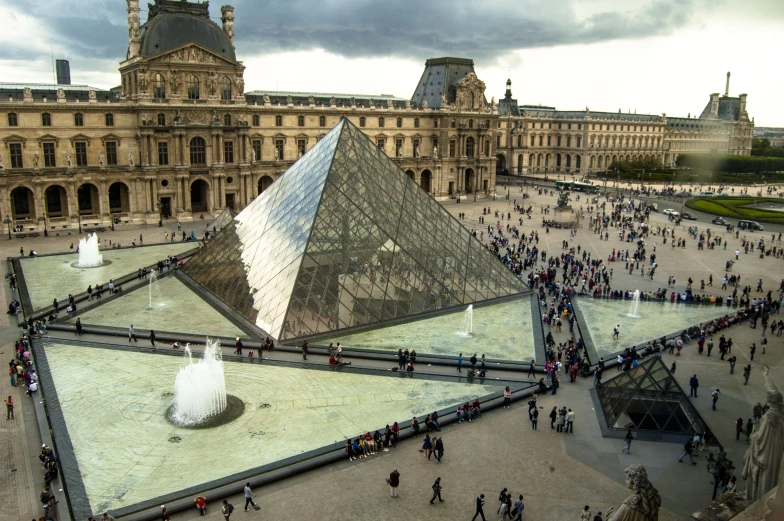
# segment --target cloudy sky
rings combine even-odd
[[[514,95],[523,103],[550,105],[562,109],[619,110],[680,116],[699,114],[713,91],[723,93],[727,70],[732,72],[730,94],[749,93],[748,110],[759,126],[784,126],[784,104],[780,101],[784,80],[778,64],[784,31],[784,0],[485,0],[481,2],[462,0],[231,0],[235,7],[237,56],[246,63],[246,89],[313,91],[411,96],[427,58],[451,55],[474,59],[478,75],[488,86],[487,96],[503,97],[506,78],[512,78]],[[127,51],[126,2],[119,0],[0,0],[0,82],[52,82],[51,57],[70,59],[72,81],[107,88],[119,84],[117,65]],[[219,23],[221,2],[214,1],[210,7],[212,19]]]

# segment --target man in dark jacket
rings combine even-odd
[[[693,449],[693,445],[691,439],[690,439],[685,443],[684,447],[684,451],[678,461],[682,463],[684,456],[688,455],[691,461],[692,465],[696,465],[696,463],[693,458],[692,453]]]
[[[390,486],[390,491],[391,497],[395,498],[399,497],[397,490],[399,484],[400,474],[398,469],[394,469],[394,471],[390,473],[389,477],[388,482]]]
[[[435,455],[437,462],[441,462],[441,460],[443,456],[444,451],[443,438],[441,437],[437,437],[435,443]]]
[[[697,392],[699,384],[696,374],[694,374],[690,379],[689,383],[690,385],[690,396],[697,397]]]

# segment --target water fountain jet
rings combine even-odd
[[[463,325],[460,331],[456,332],[459,336],[468,337],[472,336],[473,324],[473,305],[469,305],[467,309],[465,310],[463,320]]]
[[[630,304],[629,312],[627,314],[628,317],[633,318],[639,318],[640,316],[638,312],[640,300],[640,290],[635,290],[632,297],[632,301]]]
[[[93,233],[79,240],[79,248],[78,261],[72,266],[80,268],[85,268],[98,267],[104,265],[103,257],[100,253],[98,236],[94,233]]]

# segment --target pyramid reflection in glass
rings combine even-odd
[[[276,339],[287,339],[370,324],[525,292],[527,288],[505,266],[353,124],[344,119],[265,191],[186,264],[184,272]]]

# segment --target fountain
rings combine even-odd
[[[87,268],[98,267],[104,265],[103,258],[99,250],[99,238],[94,232],[86,237],[79,239],[78,261],[72,266],[80,268]]]
[[[629,312],[627,314],[628,317],[633,318],[639,318],[638,310],[640,301],[640,290],[635,290],[633,294],[632,301],[629,308]]]
[[[157,273],[153,268],[153,272],[152,270],[148,287],[149,302],[148,309],[151,310],[153,309],[152,300],[152,290],[153,284],[157,279]]]
[[[211,420],[218,418],[227,410],[228,399],[226,391],[222,354],[219,341],[215,341],[208,338],[204,353],[203,359],[194,362],[189,343],[185,348],[186,365],[179,370],[175,378],[175,402],[167,414],[169,420],[179,426],[185,427],[213,426]]]
[[[464,337],[471,337],[473,330],[473,305],[469,305],[464,313],[462,330],[457,332],[458,335]]]

